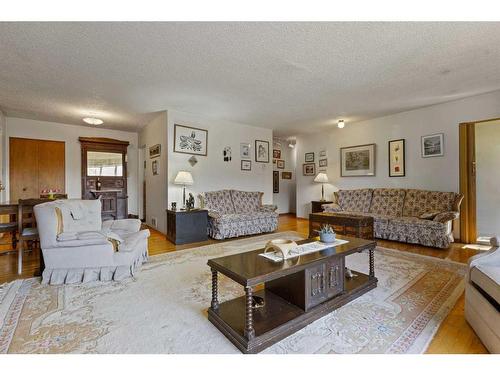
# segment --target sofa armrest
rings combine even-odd
[[[277,206],[272,204],[264,204],[259,207],[259,211],[264,212],[273,212],[277,210]]]
[[[339,212],[343,211],[343,210],[340,205],[339,205],[336,203],[331,203],[329,204],[324,204],[321,206],[325,213],[326,212]]]
[[[436,215],[433,220],[434,221],[442,223],[445,223],[449,221],[457,219],[459,216],[459,212],[449,211],[447,212],[442,212]]]
[[[141,221],[138,219],[121,219],[119,220],[114,220],[104,221],[102,224],[102,229],[114,231],[118,230],[120,231],[134,233],[139,231],[141,227]]]

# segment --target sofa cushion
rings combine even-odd
[[[459,195],[452,192],[445,192],[431,191],[412,189],[408,189],[406,192],[406,196],[404,201],[403,216],[411,217],[420,217],[422,214],[430,212],[439,212],[454,211],[454,204]]]
[[[444,229],[446,228],[446,224],[431,220],[422,219],[415,217],[408,217],[402,216],[404,217],[394,217],[390,219],[390,222],[394,224],[409,225],[419,227],[417,226],[432,228],[440,229]]]
[[[231,194],[232,200],[234,207],[235,213],[240,213],[255,212],[259,210],[261,205],[261,201],[263,193],[261,192],[252,192],[235,190],[231,190]]]
[[[386,215],[396,217],[402,216],[402,213],[405,195],[405,191],[402,189],[391,189],[381,188],[379,189],[375,189],[374,188],[369,212],[374,213],[380,215]]]
[[[348,211],[369,212],[371,202],[372,198],[372,189],[357,189],[353,190],[341,190],[335,193],[337,199],[337,203],[341,206],[343,210]]]
[[[500,265],[485,265],[481,264],[472,268],[470,272],[470,280],[480,288],[493,299],[500,304]]]
[[[265,219],[278,217],[279,216],[276,212],[260,211],[259,212],[245,213],[230,214],[226,214],[214,219],[215,223],[219,224],[232,223],[248,222],[248,221]]]
[[[204,204],[204,208],[207,208],[208,210],[215,211],[222,214],[231,214],[235,213],[234,206],[232,201],[231,194],[230,190],[221,190],[219,191],[205,192],[203,195]]]

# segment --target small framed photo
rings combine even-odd
[[[153,162],[152,160],[152,174],[155,175],[159,175],[159,164],[158,160],[154,160]]]
[[[309,152],[311,153],[305,153],[305,163],[313,163],[315,160],[314,152]]]
[[[251,160],[241,160],[241,170],[244,171],[250,171],[251,169]]]
[[[273,171],[273,193],[279,193],[279,171]]]
[[[285,169],[285,161],[283,160],[277,160],[277,168],[280,169]]]
[[[161,144],[157,144],[155,145],[150,147],[149,149],[149,153],[150,159],[152,159],[160,156],[161,154]]]
[[[327,164],[327,159],[319,159],[319,167],[327,167],[328,163]]]
[[[316,168],[314,163],[307,163],[303,164],[303,175],[306,176],[315,176],[316,174]]]
[[[421,139],[422,157],[426,158],[427,157],[433,157],[444,156],[444,133],[438,133],[434,134],[424,136],[423,135]]]
[[[283,171],[282,174],[282,179],[285,180],[291,180],[292,178],[292,172],[287,172]]]
[[[240,143],[240,157],[243,159],[251,159],[250,153],[251,151],[251,147],[250,143]]]
[[[389,151],[389,177],[405,177],[405,139],[400,139],[398,140],[392,140],[388,142]]]
[[[256,162],[265,163],[269,163],[270,160],[269,155],[269,142],[267,141],[259,140],[255,140],[255,160]]]
[[[281,150],[275,149],[273,151],[273,158],[278,159],[282,158],[281,157]]]
[[[325,150],[321,150],[319,153],[319,157],[323,157],[323,158],[327,156],[327,151]]]

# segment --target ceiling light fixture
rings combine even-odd
[[[85,117],[87,118],[83,118],[83,121],[88,124],[93,125],[99,125],[103,124],[103,120],[97,118],[89,117]]]
[[[345,124],[344,120],[338,120],[338,125],[337,123],[338,128],[342,129],[343,127],[344,129]]]

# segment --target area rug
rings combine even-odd
[[[206,262],[210,258],[257,249],[273,238],[301,239],[300,234],[293,232],[283,232],[205,246],[151,257],[134,279],[118,282],[96,283],[72,286],[43,286],[37,278],[16,281],[0,286],[0,353],[240,353],[207,319],[206,310],[210,303],[211,274]],[[377,288],[311,324],[280,342],[266,349],[263,353],[419,353],[424,352],[442,321],[463,291],[464,265],[448,261],[377,247],[375,254],[375,269],[379,282]],[[221,301],[244,294],[241,287],[225,277],[221,277],[219,287]],[[347,266],[357,271],[368,272],[368,254],[361,253],[347,257]]]

